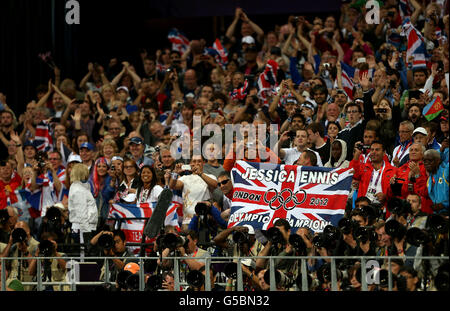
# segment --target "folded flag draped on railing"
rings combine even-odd
[[[110,207],[108,218],[117,220],[124,219],[120,227],[125,233],[127,242],[138,243],[142,243],[142,232],[144,228],[145,221],[151,217],[157,202],[153,203],[126,204],[118,203],[111,204]],[[166,213],[165,225],[170,225],[179,228],[177,209],[179,208],[179,202],[172,202]]]
[[[353,176],[351,169],[297,166],[293,165],[279,165],[268,163],[256,163],[241,161],[237,161],[232,171],[232,177],[234,188],[231,211],[228,227],[249,224],[256,229],[265,230],[273,226],[274,222],[280,218],[288,220],[291,225],[293,231],[301,227],[307,227],[316,232],[321,232],[326,225],[331,224],[336,226],[339,220],[343,217]]]
[[[432,101],[423,108],[423,112],[422,112],[425,118],[429,121],[435,119],[444,109],[440,96],[436,96]]]
[[[169,40],[172,44],[172,48],[173,50],[178,51],[182,54],[186,51],[190,43],[186,36],[179,31],[175,28],[173,28],[169,31],[168,38]]]
[[[414,58],[413,63],[413,68],[426,67],[429,56],[426,49],[423,36],[412,24],[409,18],[406,18],[402,26],[402,30],[401,35],[406,36],[407,38],[407,49],[406,58],[408,62],[411,56]]]

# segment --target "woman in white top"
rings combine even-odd
[[[157,176],[155,170],[150,165],[145,165],[141,168],[139,177],[140,181],[137,191],[137,199],[136,203],[148,203],[152,204],[157,202],[162,191],[163,191],[163,187],[160,185],[161,183]]]
[[[71,182],[69,190],[68,206],[69,216],[69,220],[72,225],[72,230],[76,235],[73,237],[82,244],[86,241],[90,241],[92,232],[96,230],[98,219],[98,211],[96,202],[91,192],[90,185],[88,181],[89,177],[89,170],[87,166],[81,163],[77,163],[73,167],[70,173],[70,180]],[[82,250],[81,254],[83,257],[84,253]]]

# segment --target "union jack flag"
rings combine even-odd
[[[228,53],[224,47],[222,45],[221,41],[217,38],[213,44],[212,48],[217,51],[219,56],[218,61],[223,67],[228,63]]]
[[[352,177],[351,169],[297,166],[293,165],[281,165],[266,163],[254,163],[242,161],[237,161],[232,171],[232,177],[234,188],[230,217],[228,227],[249,224],[255,229],[265,230],[273,226],[276,219],[285,219],[289,221],[293,231],[301,227],[308,227],[319,233],[328,224],[337,225],[338,221],[343,217],[348,196],[351,187]]]
[[[353,92],[354,84],[352,79],[356,76],[354,75],[361,77],[364,72],[368,73],[369,78],[373,78],[374,73],[374,69],[370,69],[365,71],[360,71],[360,70],[349,65],[341,61],[341,72],[342,86],[343,88],[350,100],[353,100]],[[337,87],[337,78],[335,82],[335,87]]]
[[[272,96],[275,92],[275,88],[278,86],[277,79],[278,63],[273,60],[268,60],[264,72],[261,73],[258,78],[257,85],[258,92],[258,96],[266,105],[268,102],[268,97]]]
[[[169,31],[168,37],[169,41],[172,43],[172,49],[176,51],[179,51],[182,55],[186,51],[188,47],[190,42],[186,37],[185,35],[180,32],[175,28],[173,28]]]
[[[36,130],[34,140],[35,145],[38,151],[42,151],[46,152],[54,150],[53,149],[53,142],[50,123],[44,120],[43,120],[36,126]]]
[[[110,205],[109,215],[108,218],[113,219],[123,219],[120,228],[124,231],[127,242],[138,243],[142,243],[142,234],[145,224],[146,219],[150,219],[153,211],[157,203],[147,203],[129,204],[115,203]],[[173,201],[166,212],[165,225],[172,225],[179,230],[177,210],[179,207],[179,203]],[[140,248],[132,248],[136,251]]]
[[[409,2],[409,0],[400,0],[399,3],[399,12],[402,19],[403,21],[403,19],[411,17],[412,9],[411,5]]]
[[[248,81],[246,80],[245,79],[244,84],[241,88],[235,89],[231,92],[230,91],[229,95],[232,100],[242,100],[246,98],[248,87]]]
[[[421,33],[413,25],[408,17],[404,22],[402,26],[402,30],[401,35],[406,36],[407,38],[407,51],[406,58],[408,61],[411,56],[414,58],[413,63],[413,68],[426,67],[429,56],[427,52],[423,37]]]

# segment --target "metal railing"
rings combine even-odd
[[[308,277],[307,260],[329,260],[331,269],[331,291],[338,291],[338,279],[336,265],[336,260],[355,260],[360,262],[361,269],[361,291],[368,291],[368,284],[366,264],[370,261],[377,260],[387,261],[388,283],[388,290],[392,292],[393,286],[393,278],[391,268],[392,260],[398,259],[405,260],[425,260],[448,261],[449,257],[427,256],[321,256],[278,256],[224,257],[169,257],[27,257],[27,259],[36,259],[37,262],[36,271],[37,280],[33,282],[21,282],[25,286],[36,286],[36,291],[42,291],[47,286],[52,285],[69,286],[71,291],[77,291],[77,286],[86,285],[103,285],[107,283],[115,284],[115,282],[101,281],[91,281],[87,282],[79,281],[73,276],[69,282],[44,282],[42,279],[42,260],[63,259],[69,262],[89,262],[97,260],[104,260],[105,270],[104,280],[109,280],[109,260],[114,259],[131,259],[139,264],[139,266],[144,267],[144,260],[155,260],[162,259],[173,260],[174,290],[178,291],[187,285],[186,281],[182,281],[180,277],[180,261],[188,259],[193,259],[205,262],[205,276],[204,285],[205,291],[211,291],[210,270],[211,264],[237,261],[236,286],[236,291],[243,291],[243,273],[241,263],[246,259],[269,259],[270,291],[277,291],[276,277],[275,260],[279,259],[290,260],[298,260],[299,264],[301,276],[301,285],[295,289],[301,291],[309,291]],[[18,260],[23,260],[23,257],[0,257],[1,269],[0,291],[6,291],[6,269],[5,265],[7,261]],[[145,273],[143,268],[139,269],[139,291],[144,291],[146,286],[145,281]]]

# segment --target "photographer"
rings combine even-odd
[[[198,259],[185,259],[180,262],[185,263],[190,270],[198,270],[205,265],[205,261],[200,259],[210,256],[206,250],[198,247],[199,236],[195,231],[189,230],[186,236],[176,236],[175,234],[171,234],[170,239],[171,241],[173,237],[177,238],[175,243],[171,242],[167,243],[167,239],[162,241],[162,257],[170,257],[174,254],[181,257],[192,257]],[[171,268],[172,264],[171,260],[167,259],[163,259],[160,264],[165,268]]]
[[[249,225],[245,225],[243,226],[235,226],[224,230],[217,235],[214,239],[214,243],[219,247],[226,251],[228,255],[233,257],[240,256],[256,256],[260,253],[264,246],[255,238],[255,232],[253,227]],[[250,259],[249,266],[256,268],[256,259]],[[245,260],[248,262],[248,259]]]
[[[42,269],[42,281],[47,282],[64,282],[66,277],[66,260],[62,259],[45,259],[41,261]],[[38,247],[33,257],[63,257],[66,255],[57,251],[58,247],[56,240],[56,234],[47,232],[41,236],[41,242]],[[37,259],[32,259],[30,263],[29,270],[29,274],[32,276],[36,276],[37,270]],[[46,290],[55,291],[67,291],[69,290],[68,286],[54,285],[52,286],[46,286]]]
[[[273,229],[271,228],[266,231],[266,235],[268,240],[264,247],[258,254],[258,256],[281,256],[285,257],[294,256],[294,250],[292,246],[289,242],[290,225],[288,221],[284,219],[277,219],[273,225]],[[295,269],[297,261],[287,259],[275,259],[275,268],[286,274],[292,275]],[[258,258],[256,261],[256,270],[268,268],[269,266],[269,261],[265,258]]]
[[[32,277],[29,273],[29,267],[31,263],[32,254],[35,254],[37,248],[40,243],[31,236],[28,224],[22,221],[18,221],[10,236],[10,240],[3,251],[0,257],[16,257],[20,259],[8,260],[6,262],[6,268],[8,271],[8,280],[17,279],[22,282],[32,282]],[[25,290],[31,290],[33,286],[25,286]]]
[[[196,232],[200,235],[200,245],[206,248],[210,242],[212,238],[217,234],[220,229],[224,229],[227,227],[227,223],[221,216],[220,210],[213,204],[208,201],[203,201],[198,203],[195,208],[195,214],[189,223],[188,230],[192,230]]]
[[[38,236],[41,241],[44,235],[54,235],[53,240],[60,245],[62,250],[66,253],[71,253],[72,251],[74,241],[73,240],[71,234],[70,228],[70,224],[68,220],[68,210],[63,207],[62,203],[58,203],[53,206],[46,209],[45,216],[42,217],[42,221],[39,228],[38,232]]]
[[[126,240],[125,233],[119,229],[120,230],[108,231],[103,230],[96,234],[90,241],[90,245],[95,246],[101,251],[101,256],[112,257],[130,257],[130,259],[126,258],[124,259],[120,258],[116,258],[108,259],[109,275],[109,280],[105,279],[106,275],[105,274],[106,272],[104,263],[103,261],[101,271],[100,280],[106,282],[113,282],[117,280],[117,276],[120,271],[122,271],[125,265],[130,262],[136,261],[131,258],[135,256],[126,248]]]

